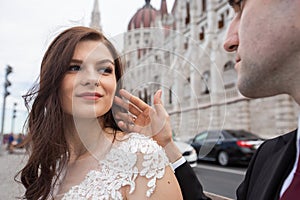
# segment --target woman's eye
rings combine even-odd
[[[69,65],[68,71],[80,71],[81,67],[78,65],[71,65],[70,67]]]
[[[111,67],[103,67],[98,70],[100,74],[111,74],[113,71]]]

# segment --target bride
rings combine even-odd
[[[122,67],[121,61],[113,45],[99,32],[93,29],[85,27],[74,27],[64,31],[53,40],[42,60],[39,85],[33,88],[25,97],[27,108],[33,99],[27,124],[27,139],[29,158],[24,168],[20,171],[22,183],[26,189],[24,198],[37,200],[54,199],[74,200],[83,199],[103,200],[116,199],[164,199],[181,200],[182,196],[178,183],[163,149],[152,139],[137,133],[124,133],[118,126],[113,117],[113,100],[115,95],[119,97],[119,91],[121,87]]]

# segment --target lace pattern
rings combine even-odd
[[[149,198],[156,188],[156,181],[164,176],[165,168],[169,163],[164,151],[155,141],[137,133],[130,133],[127,139],[114,145],[110,151],[106,156],[104,160],[99,161],[99,165],[98,169],[92,170],[87,174],[83,182],[78,185],[74,186],[64,195],[63,200],[81,200],[85,199],[100,200],[108,200],[112,199],[121,200],[123,199],[120,189],[124,186],[130,186],[129,194],[133,193],[136,187],[135,180],[139,175],[148,179],[146,196]],[[138,166],[137,163],[141,163],[141,166]]]

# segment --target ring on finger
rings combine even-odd
[[[132,121],[135,122],[136,121],[136,117],[134,116],[132,116]]]

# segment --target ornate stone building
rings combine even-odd
[[[294,129],[297,124],[296,120],[299,109],[294,101],[289,97],[285,95],[255,100],[246,98],[239,93],[236,87],[237,74],[234,69],[234,54],[225,52],[222,45],[229,22],[234,14],[228,5],[227,0],[175,0],[170,13],[168,12],[166,0],[162,0],[160,8],[156,9],[151,5],[150,0],[146,0],[145,5],[137,11],[128,24],[128,31],[124,37],[124,49],[123,53],[126,59],[126,72],[124,76],[124,87],[150,104],[153,100],[153,94],[160,87],[163,91],[163,100],[171,119],[175,134],[182,139],[187,139],[206,129],[227,128],[249,130],[265,138],[269,138]]]

